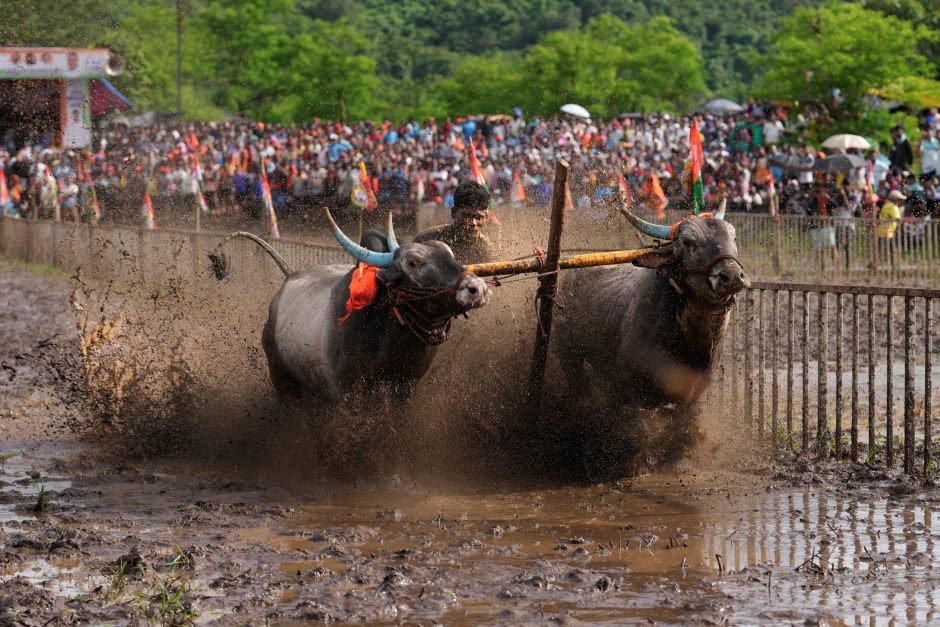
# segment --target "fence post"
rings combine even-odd
[[[924,479],[931,480],[931,454],[932,436],[931,432],[932,410],[932,364],[931,312],[932,298],[925,298],[925,320],[924,327],[925,369],[924,412]]]
[[[809,314],[808,312],[809,300],[808,292],[802,291],[802,343],[802,375],[801,379],[802,387],[802,445],[801,452],[805,454],[809,446],[809,392],[808,379],[809,375],[808,360],[809,328]]]
[[[788,447],[792,447],[793,441],[793,391],[793,359],[794,325],[795,321],[793,291],[788,289],[787,296],[787,304],[788,308],[787,315],[787,367],[786,390],[786,415],[787,443]]]
[[[875,393],[875,359],[874,352],[875,348],[874,339],[874,296],[868,293],[867,300],[868,359],[868,426],[869,448],[869,458],[873,458],[872,452],[876,444],[875,423],[875,418],[877,397]]]
[[[835,396],[835,455],[837,459],[841,459],[842,455],[841,436],[842,438],[842,387],[843,353],[842,349],[843,331],[843,306],[841,293],[835,293],[836,303],[836,313],[835,342],[836,351]]]
[[[859,341],[858,298],[858,294],[852,294],[852,355],[851,400],[851,454],[853,463],[858,461],[858,402],[859,372],[858,363]]]
[[[909,296],[904,296],[905,311],[904,320],[905,324],[904,333],[904,466],[906,474],[913,476],[915,452],[914,406],[915,400],[913,362],[913,298]]]
[[[894,460],[893,433],[893,337],[892,310],[893,298],[889,295],[887,299],[885,320],[886,324],[886,432],[886,465],[893,468]]]
[[[779,299],[779,290],[773,290],[772,305],[772,318],[771,322],[773,330],[772,335],[773,340],[771,361],[772,365],[772,400],[771,423],[771,438],[775,449],[778,445],[778,427],[779,393],[778,361],[779,351],[778,347],[779,341],[778,311]]]
[[[828,356],[828,292],[819,292],[818,300],[817,355],[817,384],[818,388],[817,405],[817,438],[818,454],[824,457],[827,453],[828,415],[828,388],[827,384]]]

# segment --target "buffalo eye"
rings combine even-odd
[[[414,258],[410,258],[407,263],[409,268],[413,270],[418,270],[423,266],[423,262]]]
[[[694,250],[696,245],[695,241],[691,238],[686,237],[682,239],[682,243],[684,247],[688,250]]]

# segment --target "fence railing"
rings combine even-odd
[[[151,231],[138,227],[98,227],[88,224],[10,219],[0,219],[0,251],[7,255],[31,262],[70,268],[81,267],[86,275],[125,279],[131,281],[201,280],[208,277],[210,267],[207,254],[224,239],[224,235],[167,229]],[[238,238],[229,243],[225,249],[231,269],[243,276],[247,283],[280,285],[281,273],[256,244]],[[271,242],[292,269],[304,269],[318,264],[349,263],[350,257],[338,247],[319,245],[295,239],[285,238]]]
[[[940,345],[932,324],[940,289],[928,289],[759,282],[739,296],[725,340],[723,361],[710,394],[757,436],[805,452],[813,451],[823,456],[860,462],[883,462],[890,468],[900,459],[907,474],[930,477],[933,473],[932,390],[940,381],[940,372],[933,358]]]
[[[738,247],[752,277],[763,278],[811,277],[818,280],[889,284],[902,280],[907,284],[925,285],[940,279],[940,222],[916,218],[903,219],[896,227],[891,238],[878,238],[879,225],[888,228],[889,224],[862,218],[807,217],[795,215],[782,215],[776,220],[765,214],[730,213],[725,217],[736,229]]]

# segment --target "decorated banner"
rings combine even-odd
[[[266,219],[270,237],[276,240],[280,238],[276,214],[274,209],[272,197],[268,180],[266,174],[266,160],[262,158],[261,165],[261,181],[263,198],[266,214]]]
[[[469,146],[471,169],[472,179],[485,187],[487,183],[486,179],[476,155],[476,152],[471,141],[470,141]]]
[[[689,161],[687,165],[688,171],[687,183],[690,196],[693,202],[693,210],[696,215],[704,208],[704,191],[701,173],[703,165],[703,157],[702,136],[698,127],[697,120],[693,120],[690,130],[690,150]]]
[[[629,209],[633,208],[633,199],[627,183],[622,174],[620,174],[617,181],[619,190],[620,190],[624,205],[624,208]]]
[[[155,222],[154,212],[149,190],[149,182],[148,180],[145,191],[142,208],[142,215],[145,227],[149,230],[155,230],[156,227]]]
[[[511,187],[510,198],[513,203],[524,204],[526,199],[526,193],[521,181],[521,177],[518,168],[513,171],[512,185]]]
[[[366,166],[364,161],[360,161],[360,181],[359,185],[361,186],[360,201],[364,196],[365,204],[356,204],[370,212],[377,208],[378,203],[372,180],[368,174]],[[353,193],[355,196],[356,192],[354,187]]]
[[[645,199],[654,212],[656,219],[665,219],[665,209],[668,204],[668,200],[662,189],[658,176],[654,173],[650,173],[647,177],[644,183],[642,192]]]
[[[7,185],[4,166],[0,166],[0,209],[5,211],[12,202]]]

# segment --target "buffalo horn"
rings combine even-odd
[[[342,247],[352,256],[357,260],[373,266],[384,268],[392,266],[393,261],[393,253],[381,253],[370,250],[357,244],[348,238],[340,229],[332,217],[328,208],[324,208],[326,215],[335,238]]]
[[[722,198],[719,205],[718,209],[713,213],[713,218],[720,219],[724,219],[725,212],[727,203],[727,198]]]
[[[621,208],[621,212],[623,213],[630,223],[643,233],[657,239],[665,240],[669,240],[671,227],[666,225],[659,225],[648,222],[640,218],[625,208]]]
[[[386,233],[387,231],[386,240],[390,253],[394,253],[399,248],[399,244],[394,231],[393,222],[393,217],[391,209],[390,209],[387,216]]]

